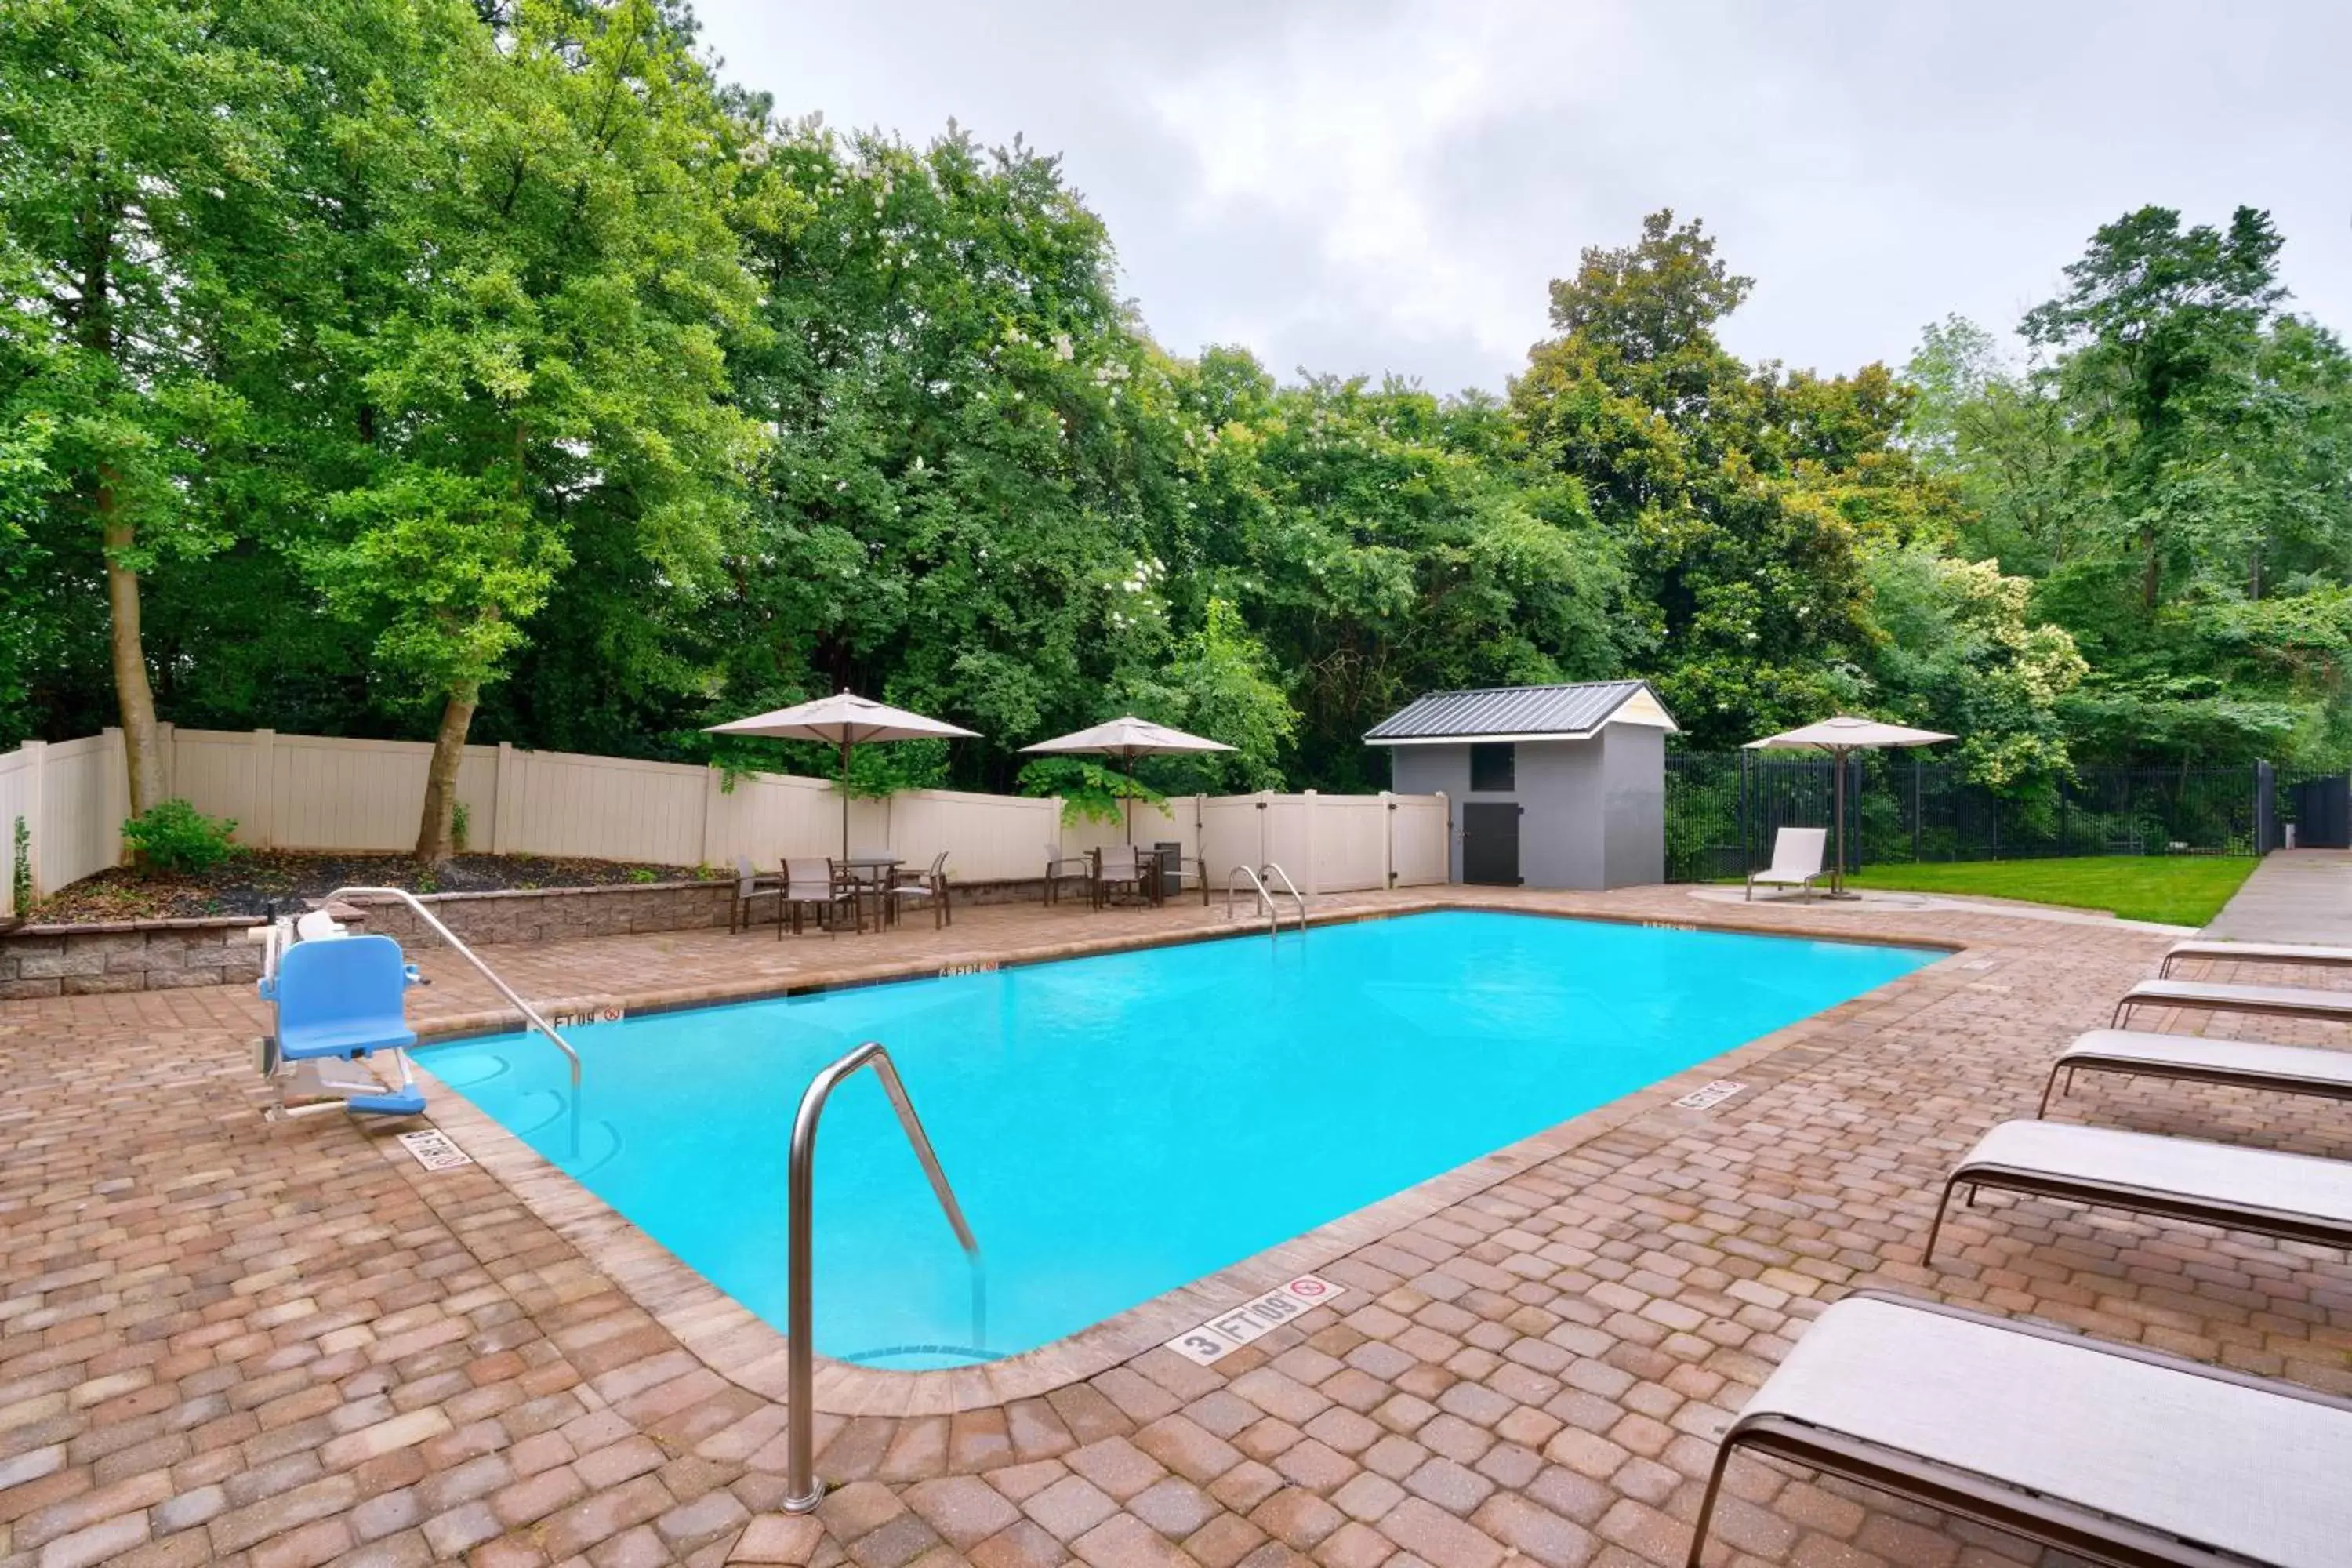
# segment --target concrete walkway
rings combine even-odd
[[[2238,941],[2352,946],[2352,850],[2294,849],[2276,851],[2267,856],[2203,932],[2206,937]]]

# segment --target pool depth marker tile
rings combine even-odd
[[[436,1172],[473,1164],[473,1161],[447,1134],[436,1127],[428,1127],[422,1130],[398,1134],[398,1141],[425,1171]]]
[[[1165,1347],[1205,1366],[1263,1336],[1273,1329],[1342,1294],[1346,1288],[1308,1273],[1265,1292],[1166,1342]]]

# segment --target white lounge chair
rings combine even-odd
[[[1731,1455],[1744,1449],[1776,1457],[1949,1510],[2094,1561],[2125,1563],[2344,1568],[2352,1532],[2352,1401],[2127,1344],[2104,1342],[2059,1328],[1864,1290],[1829,1306],[1757,1392],[1724,1436],[1701,1501],[1686,1568],[1699,1568],[1715,1501]]]
[[[2054,1062],[2037,1114],[2045,1116],[2063,1073],[2068,1093],[2075,1072],[2108,1072],[2352,1100],[2352,1052],[2135,1031],[2097,1030],[2078,1037]]]
[[[1783,826],[1775,833],[1772,864],[1761,871],[1751,871],[1747,878],[1746,897],[1751,902],[1755,886],[1799,887],[1809,899],[1814,883],[1825,875],[1823,865],[1828,829]]]
[[[1931,1261],[1947,1210],[1956,1190],[1989,1188],[2070,1200],[2327,1246],[2352,1248],[2352,1162],[2114,1129],[2035,1121],[2012,1121],[1994,1127],[1965,1155],[1948,1178],[1921,1261]]]
[[[2159,966],[2159,977],[2170,977],[2175,963],[2184,960],[2227,963],[2255,963],[2290,966],[2352,968],[2352,948],[2288,944],[2241,942],[2191,939],[2174,943],[2165,953]]]
[[[2147,1005],[2347,1022],[2352,1022],[2352,990],[2342,991],[2188,981],[2159,978],[2139,981],[2116,1002],[2110,1027],[2122,1027],[2135,1006]]]

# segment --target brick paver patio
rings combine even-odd
[[[1593,1134],[1324,1267],[1350,1295],[1206,1369],[1158,1350],[1042,1395],[1002,1404],[978,1373],[954,1409],[827,1416],[820,1468],[838,1488],[813,1519],[782,1515],[782,1407],[717,1372],[484,1164],[427,1174],[376,1128],[336,1118],[268,1126],[247,1045],[264,1016],[250,995],[227,988],[1,1004],[0,1568],[138,1564],[824,1563],[971,1564],[1438,1565],[1680,1563],[1713,1438],[1822,1303],[1864,1282],[2018,1312],[2352,1393],[2352,1266],[2339,1253],[2002,1197],[1956,1214],[1939,1268],[1916,1261],[1942,1171],[1986,1125],[2032,1110],[2050,1053],[2150,967],[2164,938],[2132,927],[2044,923],[1988,908],[1866,912],[1702,904],[1679,889],[1478,901],[1768,930],[1830,930],[1966,947],[1965,952],[1740,1052],[1734,1068],[1750,1090],[1706,1113],[1646,1100]],[[1195,903],[1156,911],[966,910],[952,929],[835,941],[698,932],[488,951],[533,998],[698,996],[1213,925]],[[1708,1563],[1994,1568],[2037,1553],[2014,1539],[1759,1461],[1736,1465]],[[2352,1127],[2326,1103],[2109,1079],[2088,1082],[2053,1115],[2352,1156]],[[446,1024],[481,1015],[491,995],[443,953],[412,1016]],[[2140,1024],[2326,1042],[2341,1030],[2147,1014]],[[1326,909],[1425,902],[1419,895],[1326,900]]]

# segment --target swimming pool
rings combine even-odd
[[[1270,943],[1262,934],[639,1017],[571,1032],[585,1063],[582,1144],[571,1152],[562,1062],[542,1039],[508,1035],[427,1047],[419,1062],[779,1331],[786,1313],[785,1169],[791,1119],[804,1086],[826,1062],[869,1038],[892,1053],[982,1247],[988,1274],[985,1343],[975,1347],[970,1272],[872,1074],[858,1074],[833,1097],[817,1150],[815,1349],[835,1358],[912,1370],[1013,1353],[1055,1340],[1934,961],[1931,951],[1450,910],[1327,927]]]

